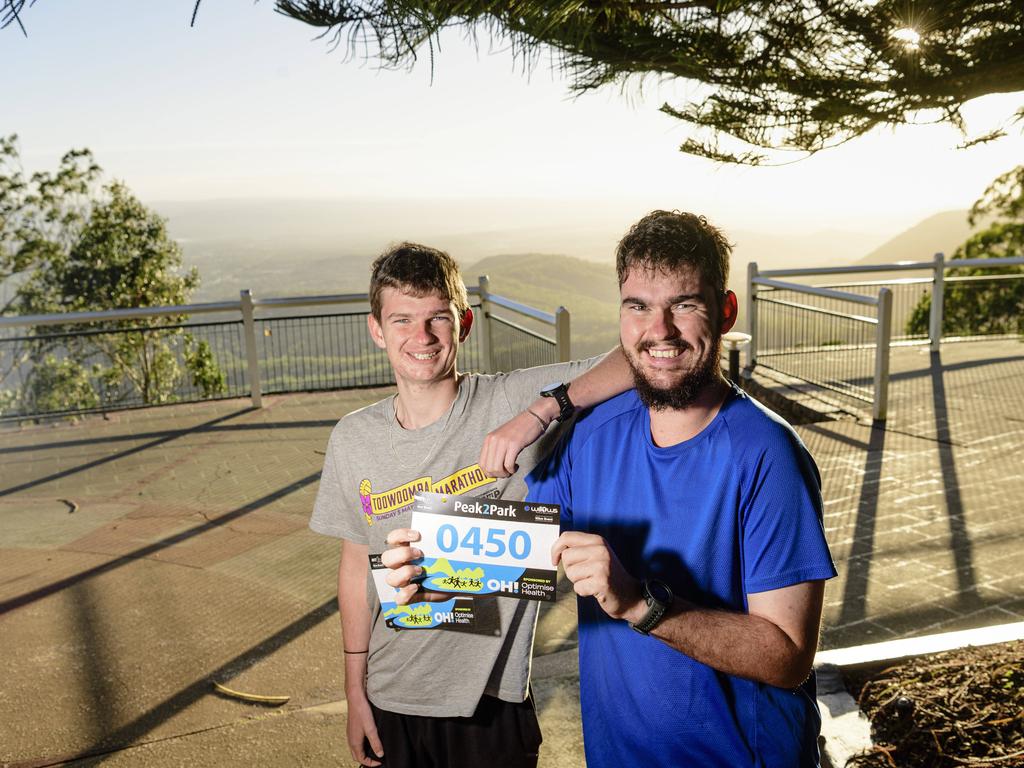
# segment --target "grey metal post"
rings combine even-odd
[[[571,360],[570,337],[570,312],[563,306],[559,306],[555,312],[555,328],[556,350],[558,362],[567,362]]]
[[[935,253],[934,260],[934,277],[931,301],[929,323],[930,351],[939,351],[942,334],[944,302],[944,253]]]
[[[489,285],[489,275],[478,276],[479,295],[481,304],[480,309],[480,316],[477,320],[480,335],[481,363],[483,368],[482,373],[493,373],[495,369],[494,365],[493,352],[492,326],[490,316],[491,311]]]
[[[753,369],[756,364],[758,337],[757,328],[756,293],[756,285],[754,281],[758,274],[758,267],[756,262],[749,262],[747,273],[747,312],[750,338],[747,350],[747,367]]]
[[[876,348],[874,382],[874,399],[872,417],[876,420],[885,420],[887,416],[887,407],[889,376],[889,359],[892,323],[892,293],[891,289],[884,287],[879,290],[876,335]]]
[[[240,300],[248,368],[248,379],[250,387],[252,406],[256,408],[262,408],[261,383],[255,330],[252,294],[249,289],[245,289],[240,292]]]

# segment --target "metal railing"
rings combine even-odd
[[[481,371],[513,370],[534,365],[567,361],[571,359],[570,348],[570,316],[568,310],[560,305],[553,315],[490,292],[488,278],[482,275],[479,279],[479,294],[483,312],[486,321],[481,350],[482,360]],[[523,320],[539,327],[552,329],[555,336],[549,337],[537,330],[525,327]],[[510,313],[514,314],[520,322],[511,319]]]
[[[891,334],[892,290],[881,286],[876,296],[867,296],[825,288],[782,281],[758,275],[756,263],[749,265],[748,307],[751,341],[748,347],[748,367],[760,366],[870,404],[873,419],[884,420],[887,414],[889,346]]]
[[[759,365],[859,401],[871,403],[873,418],[884,419],[887,409],[889,350],[891,344],[928,344],[937,351],[941,341],[1024,333],[1024,269],[1024,257],[947,260],[939,253],[932,261],[831,268],[815,268],[759,271],[755,262],[748,266],[748,317],[752,339],[747,349],[747,366]],[[851,282],[830,281],[813,285],[778,280],[784,278],[830,277],[856,274],[875,274],[881,278]],[[924,278],[897,276],[912,271],[932,273]],[[866,315],[861,307],[874,307]],[[996,269],[996,274],[978,273]]]
[[[0,318],[0,419],[20,419],[249,396],[254,407],[261,407],[264,394],[388,385],[395,382],[385,353],[372,343],[365,328],[370,305],[366,294],[260,299],[243,289],[239,301]],[[460,348],[459,367],[466,371],[493,372],[570,359],[568,311],[561,307],[552,315],[489,292],[489,279],[481,276],[479,285],[468,288],[476,315],[475,330]],[[224,320],[197,322],[195,317],[219,314]]]

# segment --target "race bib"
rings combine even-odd
[[[416,494],[413,506],[411,527],[422,535],[417,547],[423,551],[424,589],[456,594],[479,595],[493,594],[534,600],[555,601],[557,570],[551,563],[550,551],[559,534],[559,507],[555,505],[420,492]]]

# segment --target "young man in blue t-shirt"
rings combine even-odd
[[[720,370],[720,338],[737,319],[737,297],[726,289],[730,248],[721,233],[703,218],[686,213],[655,211],[636,224],[618,245],[621,344],[633,370],[636,388],[584,413],[560,451],[531,475],[529,499],[563,505],[563,532],[553,550],[578,594],[580,686],[586,756],[589,766],[816,766],[819,722],[811,667],[817,644],[824,581],[836,574],[823,533],[819,473],[791,427],[723,380]]]

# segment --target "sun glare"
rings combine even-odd
[[[911,27],[904,27],[895,30],[891,33],[891,37],[903,44],[906,49],[910,51],[915,51],[919,49],[921,36],[919,32]]]

